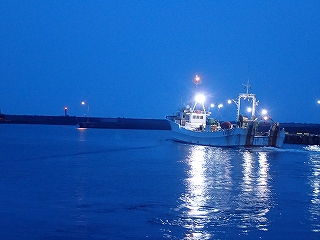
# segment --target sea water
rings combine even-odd
[[[281,149],[265,147],[259,148],[220,148],[177,143],[170,140],[170,131],[87,129],[81,129],[71,126],[27,125],[1,124],[0,132],[0,239],[7,239],[200,239],[320,239],[320,146],[286,145]]]

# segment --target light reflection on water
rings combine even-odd
[[[253,227],[255,227],[260,230],[267,230],[268,224],[268,220],[266,215],[269,211],[271,207],[270,194],[270,188],[268,180],[268,176],[269,166],[267,159],[267,152],[258,152],[258,157],[253,153],[246,151],[243,154],[243,162],[242,166],[243,180],[241,184],[241,192],[237,200],[238,205],[237,209],[239,212],[240,221],[238,227],[243,229],[244,232]]]
[[[310,151],[310,157],[311,173],[309,177],[309,180],[312,192],[311,193],[311,199],[309,207],[309,211],[312,230],[314,232],[320,232],[320,156],[319,151],[320,153],[320,147],[315,145],[316,146],[309,146],[305,149],[309,151]]]
[[[269,178],[268,152],[256,152],[252,153],[247,150],[243,149],[238,150],[200,146],[189,146],[189,152],[183,161],[187,167],[185,183],[185,192],[181,194],[180,203],[176,210],[180,212],[180,225],[186,229],[185,239],[210,239],[218,236],[221,234],[228,234],[228,229],[236,228],[239,234],[245,234],[252,229],[267,231],[269,222],[267,216],[272,204],[270,193]]]

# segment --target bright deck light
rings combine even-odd
[[[219,104],[218,107],[219,109],[223,107],[223,104]]]
[[[261,113],[263,114],[261,115],[266,115],[267,114],[267,110],[263,109]]]
[[[195,97],[195,101],[199,103],[204,103],[205,99],[205,96],[201,94],[197,94]]]
[[[317,103],[320,104],[320,100],[318,100]]]
[[[216,106],[212,103],[210,106],[212,108]]]
[[[252,112],[252,108],[250,107],[248,107],[247,110],[247,112]]]
[[[228,104],[231,104],[233,102],[230,100],[228,100]]]

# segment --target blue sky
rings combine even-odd
[[[82,116],[88,109],[80,104],[84,100],[89,106],[89,116],[106,117],[152,118],[163,118],[174,113],[183,103],[187,103],[194,89],[193,78],[196,74],[200,75],[203,81],[198,89],[208,94],[207,102],[224,102],[228,99],[237,97],[238,93],[246,91],[242,85],[250,78],[251,92],[256,94],[259,101],[258,109],[267,108],[274,120],[282,122],[297,122],[320,123],[320,105],[316,103],[320,98],[319,84],[320,70],[320,2],[315,0],[303,1],[216,1],[212,0],[188,1],[153,1],[147,0],[131,1],[0,1],[0,107],[3,113],[12,114],[63,115],[67,105],[69,115]],[[228,106],[220,112],[221,118],[235,118],[235,106]],[[213,118],[218,113],[213,110]]]

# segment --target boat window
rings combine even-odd
[[[200,116],[200,119],[203,119],[203,116]]]

